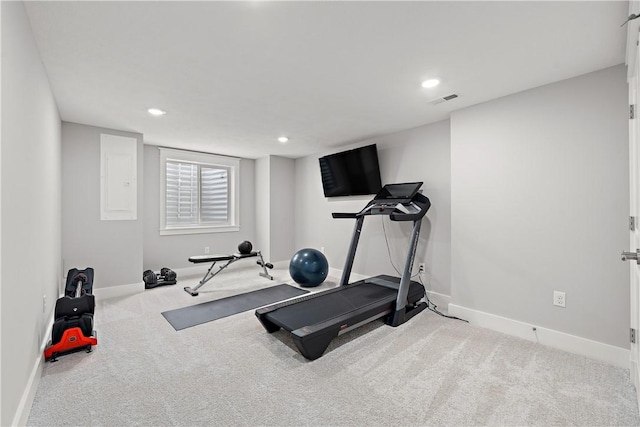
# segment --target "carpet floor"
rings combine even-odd
[[[268,334],[255,317],[253,310],[176,332],[160,312],[292,281],[285,269],[273,269],[274,282],[258,276],[258,268],[230,268],[205,285],[197,298],[189,295],[181,288],[196,285],[200,277],[179,277],[177,285],[155,288],[133,296],[97,301],[95,324],[99,345],[89,354],[83,352],[62,356],[57,363],[46,362],[27,424],[31,426],[325,426],[517,425],[521,426],[598,425],[640,425],[634,386],[630,383],[628,370],[450,319],[427,310],[396,329],[377,321],[335,338],[323,357],[311,362],[301,356],[285,331]],[[339,278],[331,277],[316,290],[335,286]]]

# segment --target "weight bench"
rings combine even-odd
[[[198,289],[231,264],[237,261],[248,258],[259,257],[257,264],[262,267],[263,272],[259,273],[260,276],[273,280],[273,277],[268,273],[267,268],[273,268],[272,263],[265,263],[260,250],[246,254],[241,254],[237,253],[228,255],[201,255],[189,257],[189,261],[196,264],[200,263],[213,262],[198,285],[192,288],[190,287],[184,287],[185,291],[193,296],[198,296]],[[213,268],[217,262],[222,262],[227,261],[225,265],[219,266],[218,270],[212,273]]]

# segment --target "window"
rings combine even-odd
[[[238,189],[239,159],[208,154],[160,148],[161,202],[161,235],[203,233],[223,231],[238,231]]]

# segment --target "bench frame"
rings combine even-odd
[[[257,257],[258,259],[257,264],[262,267],[263,271],[259,273],[259,275],[273,281],[273,277],[267,272],[267,267],[272,268],[273,266],[264,262],[264,260],[260,251],[257,251],[246,254],[237,253],[228,255],[203,255],[193,256],[189,258],[189,261],[193,263],[198,263],[213,262],[197,286],[193,287],[184,287],[184,290],[192,296],[198,296],[198,289],[205,284],[223,270],[233,263],[242,259]],[[217,262],[222,262],[227,261],[224,265],[218,267],[218,270],[212,272],[213,269]]]

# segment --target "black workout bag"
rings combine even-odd
[[[93,314],[85,313],[79,317],[63,317],[55,320],[52,331],[52,345],[56,344],[61,341],[64,333],[67,329],[78,327],[84,336],[88,337],[92,336],[93,330]]]
[[[52,332],[52,345],[60,341],[65,330],[74,327],[79,327],[84,335],[89,338],[92,334],[93,328],[93,316],[95,308],[95,298],[90,293],[77,298],[73,298],[66,296],[59,298],[56,302],[55,311],[54,315],[55,319]]]

